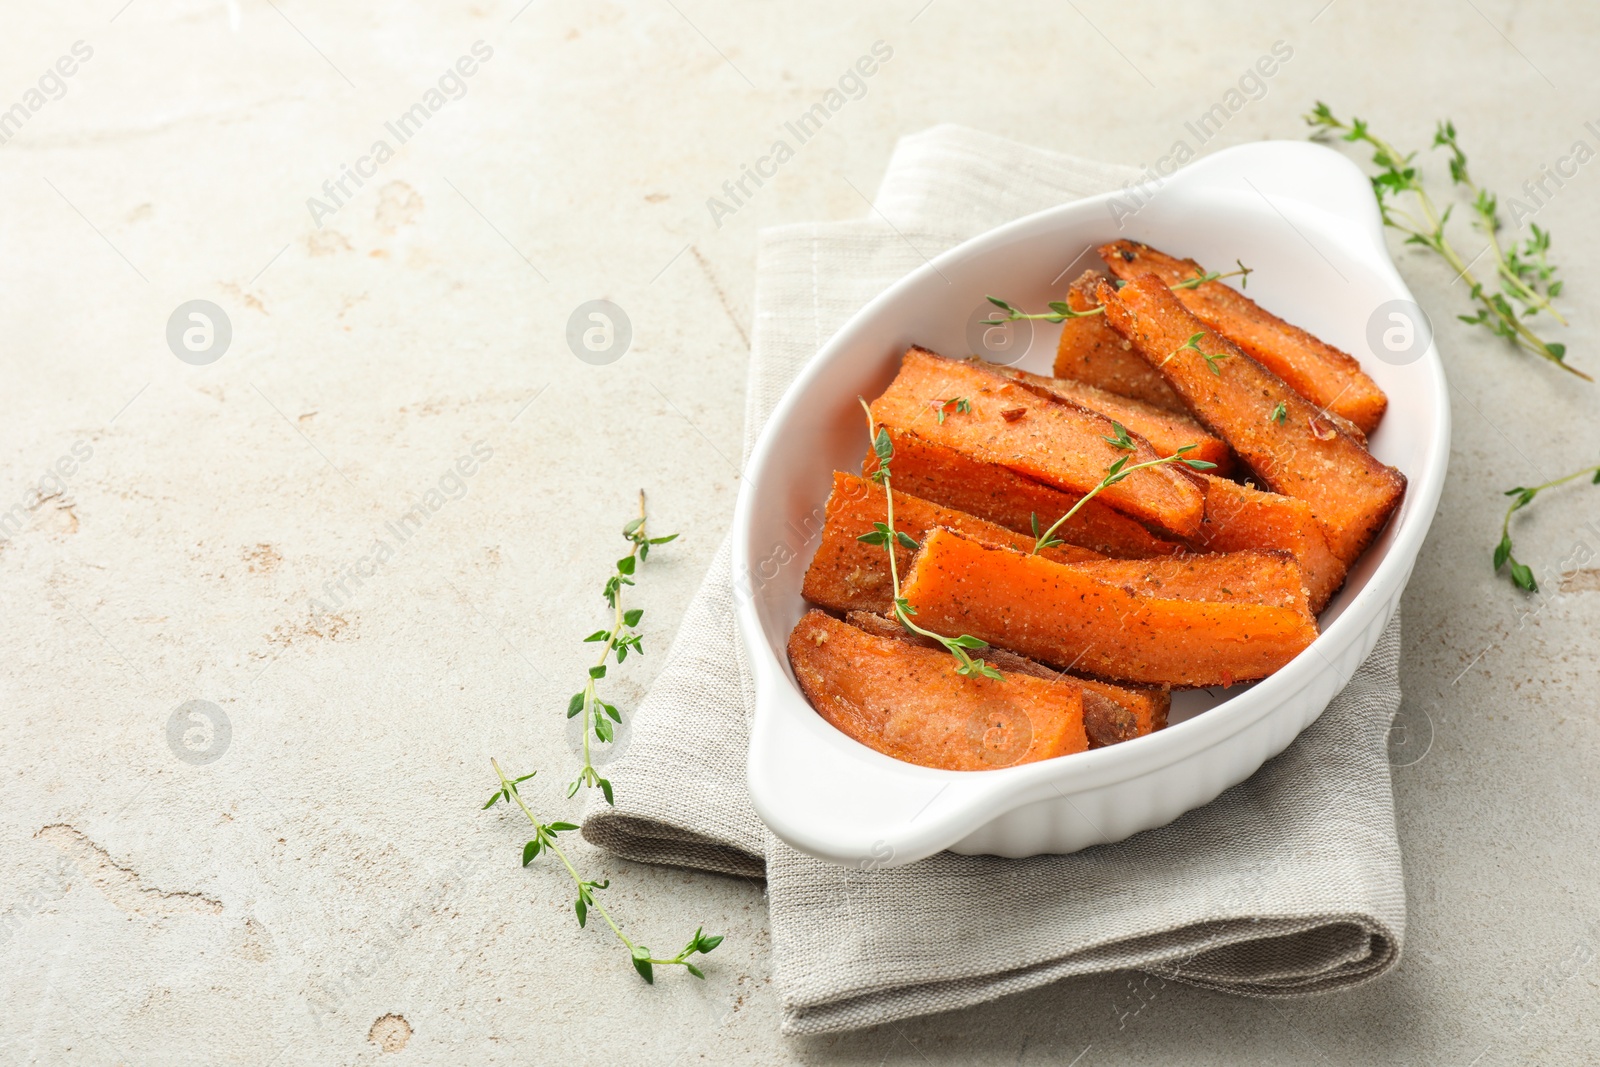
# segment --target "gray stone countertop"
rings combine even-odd
[[[1600,491],[1581,484],[1544,496],[1516,524],[1518,553],[1550,577],[1540,598],[1522,596],[1488,566],[1509,489],[1595,462],[1600,389],[1539,365],[1456,318],[1468,296],[1440,261],[1395,244],[1401,270],[1435,320],[1452,387],[1455,439],[1449,485],[1405,599],[1405,694],[1394,781],[1411,910],[1403,964],[1387,978],[1346,994],[1285,1003],[1241,1000],[1124,974],[1074,980],[977,1009],[821,1040],[780,1035],[762,893],[746,882],[622,862],[578,842],[573,850],[632,929],[673,931],[697,921],[726,936],[702,984],[674,974],[645,987],[601,929],[577,930],[559,868],[517,866],[515,823],[485,812],[491,754],[541,773],[528,796],[555,817],[573,758],[560,711],[591,658],[602,584],[642,486],[657,530],[681,531],[638,588],[650,654],[623,669],[611,693],[636,705],[727,523],[736,494],[756,234],[774,223],[859,217],[898,136],[950,121],[1094,158],[1152,164],[1182,140],[1196,150],[1305,133],[1299,117],[1316,98],[1371,120],[1401,145],[1426,148],[1437,118],[1454,118],[1479,178],[1555,234],[1572,363],[1599,371],[1593,313],[1600,290],[1600,98],[1593,75],[1600,14],[1591,4],[1490,1],[961,5],[952,0],[845,3],[322,4],[291,0],[77,0],[9,11],[0,44],[0,270],[7,328],[0,349],[0,604],[0,1061],[21,1063],[1124,1064],[1572,1064],[1600,1060],[1597,790]],[[878,40],[894,55],[836,117],[731,215],[706,205]],[[575,359],[564,338],[573,309],[594,298],[618,303],[633,325],[626,357],[601,367]],[[192,300],[220,307],[232,334],[219,359],[220,335],[178,310]],[[1240,80],[1277,41],[1293,52],[1269,80]],[[1201,144],[1193,123],[1232,94],[1238,103]],[[421,529],[389,527],[419,501],[429,509]],[[1461,221],[1456,239],[1470,254],[1483,244]]]

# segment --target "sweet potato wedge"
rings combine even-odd
[[[1157,599],[1280,607],[1309,602],[1299,565],[1288,552],[1253,549],[1228,553],[1203,553],[1146,560],[1106,560],[1075,562],[1074,566],[1082,573],[1134,595]]]
[[[1000,680],[958,675],[950,655],[898,640],[873,635],[814,609],[801,618],[787,641],[790,662],[802,690],[819,715],[846,734],[886,755],[924,766],[952,770],[984,770],[1024,763],[1085,750],[1082,688],[1013,672]]]
[[[1169,411],[1143,401],[1121,396],[1073,379],[1048,377],[1010,368],[1001,368],[1001,372],[1016,381],[1085,407],[1115,421],[1149,442],[1159,455],[1169,455],[1185,445],[1197,446],[1189,455],[1193,458],[1215,464],[1217,473],[1224,475],[1232,472],[1235,458],[1230,447],[1187,414]]]
[[[1097,704],[1093,696],[1112,702],[1121,708],[1133,722],[1133,736],[1140,736],[1165,728],[1168,724],[1171,701],[1171,690],[1165,686],[1136,684],[1131,682],[1113,683],[1079,674],[1071,674],[1085,689],[1086,730],[1090,708]],[[1113,735],[1111,726],[1107,725],[1097,730],[1101,737],[1108,738],[1091,747],[1100,747],[1129,737]],[[1113,722],[1110,712],[1102,713],[1105,723]],[[990,653],[1001,651],[991,648]]]
[[[1234,552],[1248,550],[1282,550],[1294,556],[1304,572],[1312,614],[1319,614],[1344,581],[1346,567],[1333,553],[1308,504],[1294,498],[1262,490],[1203,473],[1198,477],[1206,496],[1206,511],[1201,533],[1190,541],[1190,546],[1204,552]]]
[[[827,503],[821,541],[803,580],[803,596],[813,603],[835,611],[888,612],[892,606],[892,580],[885,546],[861,542],[858,537],[874,532],[875,524],[888,521],[884,488],[855,475],[835,471],[833,488]],[[894,529],[919,543],[933,526],[949,527],[983,543],[998,544],[1030,552],[1036,540],[972,516],[896,491],[894,495]],[[1058,545],[1044,550],[1048,557],[1062,562],[1101,559],[1101,554],[1072,545]],[[896,565],[903,576],[908,571],[914,550],[896,543]]]
[[[1388,398],[1351,355],[1270,313],[1247,296],[1218,280],[1175,292],[1176,297],[1195,317],[1274,373],[1307,400],[1350,421],[1364,433],[1374,432],[1384,414]],[[1193,259],[1179,259],[1134,241],[1118,240],[1099,249],[1113,274],[1125,281],[1149,272],[1170,286],[1205,271]]]
[[[1199,420],[1230,443],[1239,457],[1275,492],[1306,501],[1322,528],[1334,555],[1348,567],[1362,553],[1401,501],[1406,481],[1400,472],[1383,464],[1276,375],[1195,318],[1157,275],[1144,273],[1117,290],[1104,284],[1100,291],[1109,323],[1133,342],[1136,350],[1164,375]],[[1185,346],[1198,333],[1200,351]]]
[[[1104,314],[1067,319],[1063,324],[1053,370],[1055,377],[1079,381],[1119,395],[1139,400],[1169,411],[1185,412],[1182,402],[1159,374],[1155,372],[1133,351],[1130,343],[1107,324]],[[1102,271],[1088,270],[1073,281],[1064,300],[1076,311],[1089,311],[1098,305],[1097,285],[1108,278]]]
[[[1084,724],[1090,748],[1102,747],[1161,729],[1167,725],[1171,699],[1169,689],[1152,686],[1119,685],[1051,668],[1003,649],[991,647],[982,651],[981,656],[1002,673],[1020,673],[1050,681],[1068,681],[1083,688]],[[937,649],[937,643],[928,638],[910,632],[893,619],[868,612],[852,611],[846,617],[847,622],[868,633]]]
[[[1019,533],[1030,534],[1034,514],[1044,529],[1071,509],[1083,495],[1054,489],[999,465],[978,460],[947,447],[928,442],[913,432],[888,430],[894,450],[892,484],[900,491],[970,514]],[[1178,543],[1157,538],[1136,521],[1100,503],[1099,498],[1089,501],[1054,534],[1058,539],[1115,558],[1144,558],[1182,551]],[[863,473],[869,475],[877,469],[877,455],[869,448],[863,463]]]
[[[1064,565],[1004,548],[990,548],[946,530],[934,530],[924,542],[901,592],[916,610],[919,624],[938,633],[968,634],[1037,660],[1112,680],[1175,686],[1227,685],[1272,674],[1313,642],[1318,632],[1309,610],[1299,567],[1287,553],[1244,553],[1247,574],[1239,570],[1241,561],[1217,554],[1187,557],[1187,565],[1224,567],[1248,594],[1205,600],[1167,598],[1149,580],[1126,586],[1095,576],[1095,568],[1165,564],[1169,560]]]
[[[870,405],[873,418],[882,425],[918,433],[922,437],[1068,491],[1086,493],[1099,484],[1109,466],[1126,457],[1130,466],[1159,458],[1149,443],[1135,436],[1133,452],[1122,451],[1110,442],[1115,433],[1111,420],[1078,405],[1029,388],[972,363],[947,359],[915,346],[906,353],[899,373],[887,391]],[[1133,517],[1183,538],[1197,533],[1203,514],[1203,498],[1194,483],[1168,465],[1140,470],[1101,493],[1097,499]],[[956,398],[967,400],[966,411],[955,409]]]

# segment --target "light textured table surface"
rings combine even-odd
[[[1318,97],[1422,148],[1437,118],[1454,117],[1482,181],[1509,194],[1600,134],[1593,5],[1472,0],[1195,4],[740,3],[310,5],[300,0],[75,0],[7,12],[0,108],[24,105],[0,151],[0,296],[5,308],[0,516],[23,503],[0,548],[0,1061],[55,1063],[423,1063],[1570,1064],[1600,1060],[1596,637],[1600,572],[1579,570],[1529,600],[1489,573],[1505,490],[1594,462],[1600,389],[1537,365],[1454,318],[1467,297],[1441,263],[1408,249],[1398,262],[1435,322],[1452,384],[1455,436],[1450,482],[1405,600],[1405,701],[1395,789],[1411,907],[1402,966],[1351,994],[1254,1003],[1124,974],[1077,980],[970,1011],[824,1040],[779,1035],[762,893],[751,883],[623,863],[576,843],[627,927],[661,948],[699,923],[727,936],[701,983],[675,973],[645,987],[601,929],[577,930],[563,873],[547,861],[519,870],[515,821],[477,809],[492,787],[488,756],[542,772],[527,793],[553,819],[575,762],[560,713],[595,649],[579,639],[603,623],[599,592],[640,486],[650,491],[655,529],[681,531],[638,586],[650,655],[628,663],[610,692],[635,705],[725,527],[735,498],[756,233],[767,224],[860,217],[897,136],[948,120],[1099,159],[1151,163],[1169,151],[1280,40],[1293,54],[1201,149],[1304,132],[1298,116]],[[1571,361],[1595,371],[1600,165],[1587,162],[1537,210],[1567,280]],[[879,40],[894,50],[865,88],[728,216],[706,206]],[[1600,553],[1600,490],[1578,486],[1543,498],[1518,526],[1518,553],[1541,566]],[[574,308],[603,297],[626,309],[634,339],[624,358],[600,367],[575,359],[564,338]],[[190,299],[221,306],[233,331],[223,358],[200,367],[174,357],[167,319]],[[402,147],[388,128],[481,40],[493,51]],[[426,524],[402,543],[386,526],[441,486]],[[313,622],[309,602],[357,567],[335,619]],[[207,732],[173,711],[193,699],[219,707],[229,732]],[[358,162],[371,176],[332,203],[321,187]],[[79,40],[91,55],[27,96]],[[395,157],[361,163],[381,137]],[[983,951],[979,929],[954,954]]]

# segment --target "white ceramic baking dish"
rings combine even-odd
[[[1011,857],[1069,852],[1161,826],[1248,777],[1316,718],[1368,655],[1398,603],[1440,498],[1449,451],[1449,414],[1444,374],[1431,339],[1409,363],[1375,355],[1368,325],[1411,296],[1389,259],[1370,184],[1354,164],[1332,150],[1305,143],[1265,142],[1218,152],[1179,171],[1160,186],[1077,201],[1016,221],[964,243],[903,279],[859,311],[800,374],[766,425],[748,465],[735,517],[732,558],[739,627],[755,680],[755,708],[747,777],[755,809],[779,838],[815,857],[850,866],[883,867],[909,863],[944,849]],[[1100,263],[1092,248],[1117,237],[1135,238],[1222,270],[1240,259],[1253,270],[1247,292],[1266,307],[1355,355],[1389,396],[1389,409],[1370,449],[1410,479],[1404,504],[1321,618],[1322,633],[1311,647],[1274,675],[1254,685],[1178,694],[1169,728],[1116,746],[983,773],[920,768],[879,754],[834,729],[810,707],[795,683],[784,652],[787,635],[804,610],[801,579],[814,551],[833,469],[858,470],[868,439],[857,397],[881,393],[912,342],[956,358],[971,353],[985,293],[1039,310],[1079,271]],[[1039,322],[1030,343],[1015,340],[1004,361],[1048,374],[1060,328]]]

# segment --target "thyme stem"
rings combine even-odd
[[[1129,466],[1125,466],[1128,457],[1123,457],[1114,462],[1100,482],[1076,502],[1072,507],[1041,534],[1038,527],[1037,516],[1033,516],[1033,531],[1037,540],[1032,553],[1036,554],[1044,549],[1064,542],[1053,536],[1058,529],[1069,520],[1090,500],[1101,492],[1137,471],[1179,461],[1194,469],[1201,470],[1214,468],[1215,464],[1207,461],[1185,459],[1185,454],[1199,446],[1189,444],[1179,448],[1171,455]]]
[[[682,966],[695,977],[704,979],[704,973],[688,959],[694,955],[709,953],[722,942],[722,936],[706,936],[699,927],[684,949],[674,957],[660,958],[652,956],[649,949],[627,936],[599,899],[597,892],[609,888],[609,881],[586,880],[559,844],[558,835],[578,828],[575,824],[561,822],[541,823],[520,794],[519,784],[533,777],[533,773],[515,778],[508,777],[495,758],[490,761],[501,785],[485,805],[486,809],[503,800],[517,804],[534,829],[534,837],[524,845],[522,862],[525,867],[544,850],[554,854],[566,870],[578,890],[574,906],[580,927],[585,926],[589,911],[597,912],[616,937],[628,950],[634,968],[646,982],[653,983],[655,966]]]
[[[969,652],[988,647],[986,642],[967,634],[952,638],[920,626],[911,617],[916,610],[901,594],[896,555],[897,545],[913,550],[920,547],[912,537],[897,530],[894,521],[894,506],[890,464],[893,456],[893,446],[886,430],[876,424],[865,398],[858,398],[867,417],[870,438],[878,464],[870,478],[884,486],[886,501],[886,523],[878,524],[873,532],[857,537],[863,543],[884,545],[888,554],[892,588],[892,615],[907,631],[936,641],[948,651],[957,662],[957,673],[964,676],[980,676],[998,680],[1004,676],[984,659],[973,657]]]
[[[1338,131],[1345,141],[1367,143],[1374,151],[1373,161],[1381,171],[1371,179],[1384,223],[1406,234],[1408,242],[1427,247],[1442,257],[1468,286],[1472,299],[1479,309],[1475,316],[1460,316],[1465,323],[1485,325],[1496,335],[1586,381],[1594,381],[1590,375],[1565,362],[1565,345],[1543,341],[1521,318],[1503,292],[1489,292],[1446,236],[1450,208],[1440,211],[1421,180],[1420,171],[1411,163],[1416,153],[1402,154],[1390,143],[1372,132],[1365,121],[1355,117],[1348,124],[1334,116],[1326,104],[1319,101],[1303,119],[1317,132]],[[1495,200],[1471,180],[1452,124],[1440,123],[1433,145],[1450,148],[1452,179],[1475,193],[1474,209],[1496,255],[1496,273],[1508,286],[1512,296],[1532,309],[1542,308],[1556,314],[1548,299],[1528,285],[1514,267],[1495,232],[1499,225]],[[1423,221],[1392,205],[1388,198],[1410,191],[1423,216]],[[1540,230],[1534,238],[1541,250],[1548,245],[1548,234]],[[1546,278],[1552,268],[1541,267]]]
[[[585,638],[586,642],[603,641],[602,653],[589,671],[584,688],[569,700],[567,715],[571,718],[581,713],[583,717],[582,767],[577,778],[569,785],[568,797],[584,787],[599,787],[609,804],[614,802],[611,783],[600,775],[592,762],[592,740],[610,742],[615,737],[613,723],[621,723],[621,715],[615,706],[598,697],[597,682],[606,676],[608,662],[614,655],[617,665],[621,664],[630,652],[643,655],[642,637],[635,629],[643,614],[642,609],[623,609],[623,587],[632,585],[638,565],[647,560],[650,546],[673,541],[677,534],[654,538],[648,537],[645,494],[639,490],[639,515],[622,529],[631,546],[629,553],[617,561],[614,573],[607,581],[603,593],[613,611],[613,624],[610,630],[599,630]]]
[[[1505,495],[1515,498],[1507,509],[1502,521],[1502,536],[1493,553],[1493,564],[1496,574],[1509,564],[1509,576],[1514,585],[1527,592],[1538,592],[1538,586],[1530,567],[1515,558],[1513,551],[1513,545],[1509,530],[1509,524],[1514,513],[1530,505],[1541,491],[1557,487],[1589,475],[1595,484],[1600,484],[1600,463],[1532,487],[1518,487],[1505,491]]]
[[[1067,302],[1053,301],[1048,304],[1052,311],[1045,313],[1025,313],[1004,301],[992,296],[986,296],[987,300],[1006,313],[1006,319],[982,320],[983,325],[1004,325],[1008,322],[1022,320],[1038,320],[1057,323],[1070,319],[1087,317],[1104,313],[1105,309],[1102,304],[1085,311],[1074,310]],[[1204,284],[1221,279],[1236,277],[1247,278],[1253,270],[1239,263],[1237,270],[1224,273],[1212,272],[1202,272],[1169,286],[1170,290],[1194,289]]]

